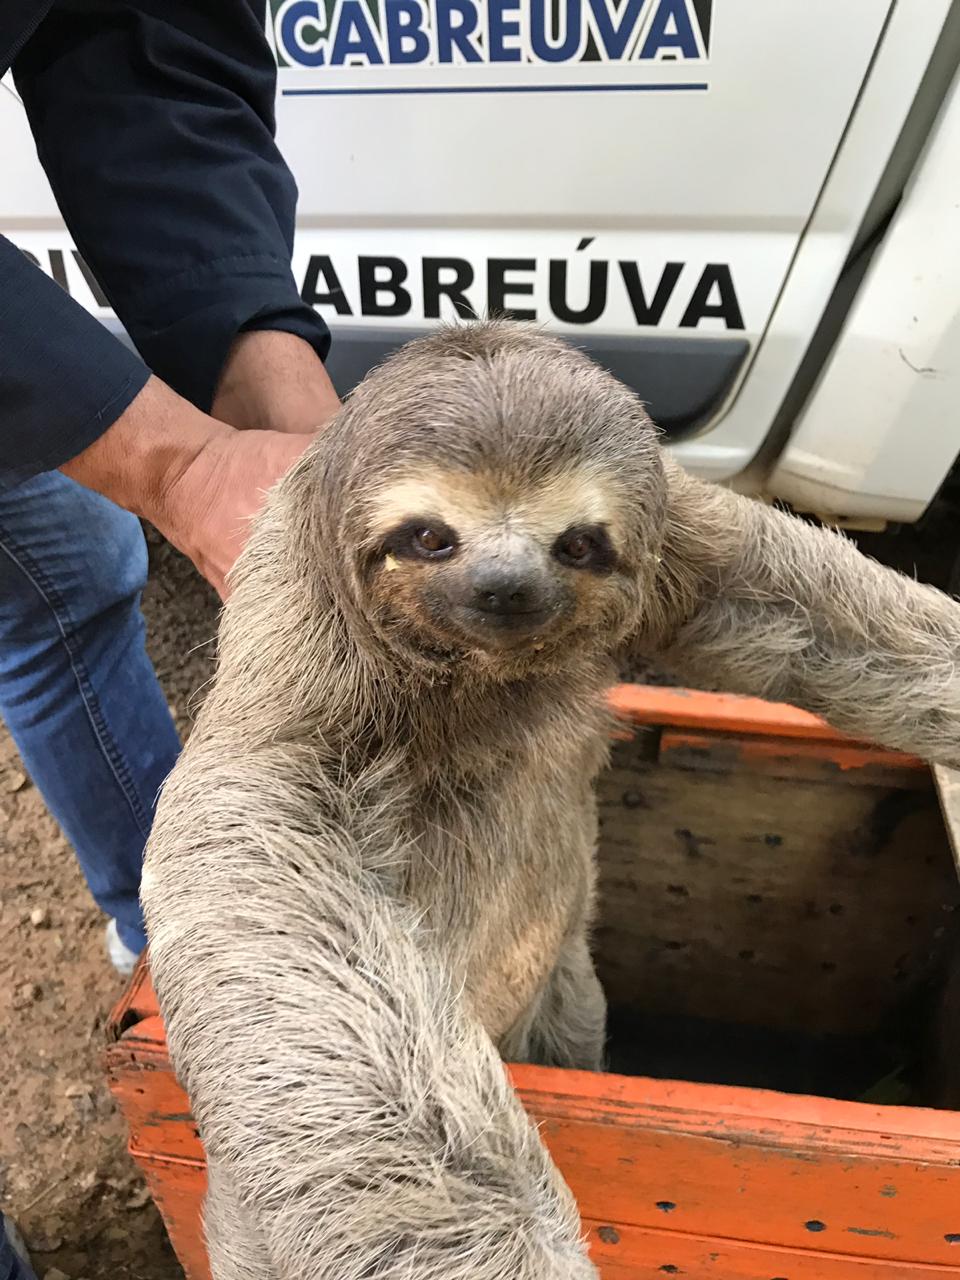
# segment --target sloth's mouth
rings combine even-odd
[[[505,613],[484,610],[467,606],[460,606],[455,610],[457,622],[474,639],[492,641],[499,646],[513,646],[528,643],[535,643],[545,631],[556,623],[562,611],[556,607]]]

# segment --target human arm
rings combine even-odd
[[[272,140],[275,73],[254,5],[235,0],[206,10],[187,5],[60,0],[16,61],[16,75],[47,174],[84,257],[148,362],[184,395],[230,426],[261,429],[243,441],[231,437],[162,384],[132,355],[9,245],[0,243],[0,385],[7,408],[0,469],[7,485],[55,466],[147,517],[192,558],[219,589],[263,493],[303,446],[273,439],[270,433],[314,431],[335,411],[338,399],[321,361],[329,340],[324,322],[300,302],[290,269],[296,187]]]
[[[79,250],[150,368],[184,397],[209,411],[228,356],[240,336],[253,330],[295,335],[321,359],[330,341],[321,318],[300,300],[290,267],[296,200],[296,185],[273,140],[276,69],[263,32],[263,7],[252,0],[228,0],[202,7],[183,0],[58,0],[15,62],[14,71],[47,176]]]
[[[45,470],[52,470],[93,443],[126,410],[147,384],[149,369],[20,252],[15,246],[0,236],[0,487],[8,488]]]
[[[848,539],[761,503],[693,478],[666,458],[667,512],[656,584],[629,656],[651,658],[689,683],[788,702],[816,713],[851,735],[949,764],[960,764],[960,604],[940,592],[881,565],[861,554]]]
[[[222,594],[225,576],[245,536],[249,516],[259,509],[264,492],[308,443],[305,434],[282,438],[280,432],[300,432],[321,426],[337,407],[336,395],[313,348],[292,334],[266,331],[244,334],[230,354],[211,417],[170,389],[12,245],[0,237],[0,403],[3,407],[0,435],[0,486],[9,487],[44,470],[58,469],[149,520],[191,558]],[[223,423],[247,427],[252,421],[274,429],[230,432]]]

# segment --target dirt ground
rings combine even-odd
[[[90,897],[70,849],[23,772],[16,750],[0,726],[0,1207],[18,1222],[27,1241],[40,1279],[100,1280],[175,1280],[182,1275],[145,1187],[126,1151],[126,1129],[106,1088],[101,1063],[105,1019],[124,987],[105,957],[102,918]],[[213,594],[180,556],[151,538],[152,575],[145,602],[151,654],[182,734],[188,728],[196,692],[209,677],[217,606]]]
[[[0,727],[0,1207],[20,1223],[42,1280],[179,1280],[182,1274],[142,1181],[125,1151],[126,1129],[105,1086],[101,1062],[106,1017],[123,988],[104,955],[103,920],[90,898],[70,850],[23,772],[16,751]],[[213,594],[180,556],[151,536],[152,574],[145,601],[151,653],[182,734],[189,728],[198,693],[210,675],[217,606]],[[867,537],[864,549],[944,586],[950,569],[941,551],[931,559],[926,548],[950,546],[954,539],[929,536],[906,535],[892,547]]]

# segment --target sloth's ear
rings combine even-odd
[[[863,556],[847,538],[760,503],[695,479],[666,459],[667,513],[655,585],[645,600],[626,662],[653,661],[692,685],[793,703],[820,715],[851,735],[948,763],[960,763],[960,603]]]

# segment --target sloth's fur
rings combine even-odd
[[[576,1280],[596,1275],[585,1254],[575,1204],[507,1084],[500,1057],[597,1069],[602,1063],[605,1007],[589,955],[596,829],[592,783],[606,756],[604,694],[625,654],[655,658],[686,680],[798,703],[856,735],[951,763],[960,759],[960,608],[946,597],[867,560],[841,537],[687,476],[663,454],[641,405],[620,383],[563,343],[509,324],[476,324],[412,343],[371,375],[270,497],[237,568],[221,631],[218,676],[189,742],[165,788],[148,850],[143,888],[154,973],[175,1066],[190,1096],[209,1158],[208,1241],[215,1280],[375,1280]],[[503,555],[519,547],[557,603],[548,623],[519,640],[466,623],[452,605],[471,564]],[[456,531],[457,553],[435,564],[392,554],[396,528],[428,517]],[[557,537],[582,523],[607,530],[614,558],[595,570],[568,567],[553,554]]]

